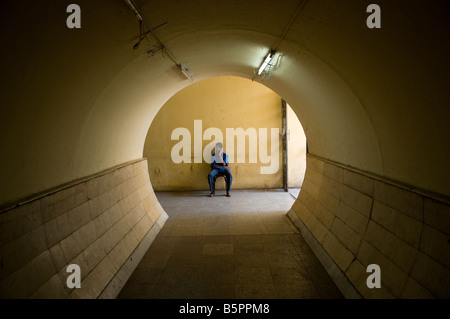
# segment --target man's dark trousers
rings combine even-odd
[[[226,179],[226,191],[229,192],[231,188],[232,180],[232,176],[230,170],[225,168],[213,168],[209,174],[208,176],[208,180],[210,189],[211,192],[215,192],[215,187],[214,178],[216,175],[221,174],[225,175]]]

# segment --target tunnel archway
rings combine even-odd
[[[449,135],[447,99],[448,71],[448,37],[445,13],[440,3],[413,5],[383,1],[383,26],[381,30],[369,30],[365,24],[367,2],[307,2],[278,48],[284,55],[281,66],[265,84],[288,102],[303,121],[310,155],[305,185],[290,215],[301,228],[306,227],[328,255],[331,267],[337,267],[366,298],[378,295],[363,285],[364,266],[376,257],[389,270],[387,296],[448,296],[449,286],[438,278],[450,278],[446,249],[448,234],[449,151],[443,138]],[[40,241],[41,249],[26,253],[16,262],[12,250],[15,239],[23,243],[31,228],[40,236],[56,216],[42,209],[50,194],[54,200],[68,189],[81,187],[74,192],[83,194],[81,201],[67,205],[60,200],[65,209],[76,209],[81,202],[90,213],[97,207],[92,200],[109,188],[98,180],[120,166],[122,173],[133,171],[140,191],[136,198],[147,199],[153,193],[140,164],[146,133],[156,113],[171,96],[189,84],[170,59],[161,54],[149,56],[144,48],[133,50],[138,30],[137,21],[124,2],[96,1],[78,1],[84,16],[81,30],[70,30],[65,24],[67,3],[41,2],[28,12],[12,0],[2,14],[2,38],[15,45],[3,53],[4,75],[8,80],[2,90],[1,143],[9,154],[1,159],[0,175],[6,182],[1,184],[2,227],[9,229],[11,220],[21,226],[5,233],[2,245],[7,266],[1,277],[3,283],[16,274],[27,273],[38,257],[48,261],[67,234]],[[281,5],[271,1],[250,3],[242,9],[239,0],[214,6],[191,7],[170,2],[154,4],[143,0],[140,4],[146,17],[156,25],[169,22],[157,32],[178,59],[189,66],[196,81],[213,76],[230,75],[251,78],[267,52],[278,40],[298,3],[289,0]],[[101,198],[112,209],[120,199],[122,209],[127,208],[122,188],[117,196]],[[40,216],[29,225],[14,212],[21,210],[25,216]],[[142,229],[151,229],[160,216],[156,212]],[[44,275],[46,281],[59,271],[67,260],[57,262],[55,273]],[[49,281],[37,282],[35,291],[27,287],[25,295],[29,296]],[[28,34],[29,41],[18,41],[18,34]],[[433,269],[434,277],[422,272],[424,268]],[[112,273],[116,275],[123,264],[117,263]],[[98,297],[104,287],[90,295]],[[421,147],[425,142],[429,147],[425,153]],[[64,217],[63,209],[52,207]],[[111,178],[116,184],[125,180]],[[192,21],[184,12],[192,12]]]
[[[190,84],[169,59],[161,54],[149,56],[140,51],[133,51],[129,38],[135,28],[134,17],[119,3],[108,7],[110,13],[111,25],[118,25],[115,40],[104,36],[100,27],[90,27],[97,18],[86,3],[86,11],[90,13],[85,19],[86,26],[77,34],[66,28],[54,28],[55,36],[64,35],[61,42],[51,49],[59,51],[55,56],[73,57],[77,63],[85,63],[88,67],[83,70],[54,68],[55,73],[48,79],[57,91],[68,93],[66,89],[52,83],[70,74],[75,92],[75,98],[69,100],[70,105],[64,108],[65,115],[59,126],[68,136],[40,131],[32,140],[22,141],[25,137],[20,133],[16,134],[16,144],[8,146],[15,150],[12,161],[23,162],[24,169],[13,172],[5,169],[3,173],[6,179],[14,180],[16,184],[2,189],[3,202],[39,192],[62,184],[141,157],[146,133],[155,114],[172,95]],[[325,158],[383,175],[382,163],[377,136],[367,112],[354,92],[336,72],[315,54],[285,39],[280,49],[284,55],[283,62],[279,69],[265,85],[284,98],[303,121],[311,152]],[[218,29],[201,30],[196,33],[186,31],[171,38],[172,46],[189,65],[197,81],[211,76],[230,75],[251,78],[269,48],[266,43],[276,42],[276,36],[246,31],[244,27],[239,31]],[[64,114],[58,109],[59,97],[43,98],[33,96],[33,102],[20,102],[23,109],[33,104],[37,113],[27,111],[31,118],[23,117],[23,121],[31,121],[29,127],[49,126],[54,117]],[[105,41],[105,63],[89,62],[91,56],[98,54],[85,49],[93,41]],[[34,161],[32,157],[26,155],[27,149],[19,149],[16,145],[30,145],[37,153],[51,158],[46,161]],[[21,73],[39,76],[43,70],[34,68]],[[43,60],[35,65],[45,65],[45,51],[41,48],[42,54],[36,55]],[[103,89],[95,91],[85,86],[97,83]],[[78,52],[69,53],[67,48],[73,48],[72,43],[77,43]],[[283,18],[289,10],[284,6],[279,15]],[[106,65],[115,57],[121,64]],[[17,94],[15,88],[10,89],[11,98]],[[50,105],[48,113],[37,111],[46,109],[44,105]],[[53,66],[62,65],[64,58],[60,62],[54,61]],[[56,150],[57,145],[67,145],[62,150]],[[54,174],[44,173],[50,166]],[[200,58],[199,51],[209,59]],[[85,88],[90,94],[80,94]],[[31,15],[30,22],[39,15]],[[40,38],[51,38],[50,33]],[[102,7],[103,16],[108,11]],[[214,47],[209,44],[214,38]],[[49,7],[57,13],[57,8]]]
[[[288,186],[286,181],[292,179],[291,185],[299,187],[303,178],[307,159],[300,153],[305,151],[305,139],[302,126],[294,113],[289,112],[289,124],[294,130],[283,133],[283,107],[282,98],[262,84],[238,77],[227,76],[202,80],[190,85],[177,93],[162,107],[153,121],[146,137],[143,156],[148,159],[150,179],[155,190],[160,191],[207,190],[208,186],[205,179],[210,170],[209,162],[211,156],[210,151],[213,144],[218,141],[224,143],[224,151],[229,157],[233,175],[233,189],[282,189]],[[285,118],[290,109],[286,105]],[[288,141],[291,146],[287,147]]]

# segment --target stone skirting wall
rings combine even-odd
[[[0,298],[112,298],[116,297],[161,228],[167,217],[157,200],[150,183],[146,160],[139,160],[107,171],[85,180],[27,202],[12,209],[0,213]],[[68,288],[66,282],[71,273],[67,272],[67,267],[70,263],[80,265],[81,275],[81,288]]]
[[[308,155],[305,179],[299,196],[288,215],[301,231],[346,297],[381,298],[450,298],[450,207],[447,202],[393,184],[376,177],[371,177],[364,174]],[[381,270],[381,288],[368,288],[366,282],[369,275],[366,268],[370,264],[378,264]]]

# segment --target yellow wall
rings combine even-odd
[[[306,169],[306,137],[302,126],[298,118],[290,106],[287,104],[287,125],[288,133],[287,137],[288,159],[288,187],[297,188],[302,186]]]
[[[281,98],[275,93],[261,84],[240,77],[219,77],[198,82],[180,91],[169,100],[161,109],[152,123],[147,136],[144,149],[144,155],[148,160],[150,179],[155,190],[208,190],[207,176],[210,170],[210,165],[203,159],[200,164],[194,157],[195,153],[194,140],[199,140],[200,136],[195,130],[194,120],[201,120],[202,129],[201,134],[207,133],[208,128],[218,128],[223,136],[224,150],[235,160],[231,165],[231,171],[233,175],[233,182],[232,189],[255,188],[283,188],[282,165],[282,143],[281,136],[277,133],[276,138],[278,142],[278,170],[272,174],[261,174],[261,168],[268,167],[277,162],[272,158],[270,163],[262,163],[260,155],[260,138],[261,128],[267,129],[264,133],[269,156],[272,142],[271,132],[273,128],[282,131],[281,108]],[[255,145],[257,150],[256,163],[250,163],[249,150],[249,138],[245,137],[245,158],[238,158],[238,138],[234,138],[234,153],[230,146],[230,138],[227,134],[227,129],[244,129],[254,128],[256,133]],[[175,136],[172,141],[172,132],[178,128],[185,128],[191,133],[191,153],[186,162],[174,163],[171,154],[173,147],[188,137]],[[202,143],[201,151],[215,140],[216,136],[208,139],[205,135]],[[224,186],[221,179],[216,186],[219,190]]]

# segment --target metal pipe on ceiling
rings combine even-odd
[[[124,1],[139,21],[147,28],[154,38],[159,44],[162,49],[178,67],[183,75],[192,82],[193,80],[192,76],[189,73],[185,66],[184,66],[179,62],[177,60],[174,56],[161,40],[159,38],[154,31],[154,30],[146,20],[144,16],[139,8],[134,1],[135,0],[124,0]]]

